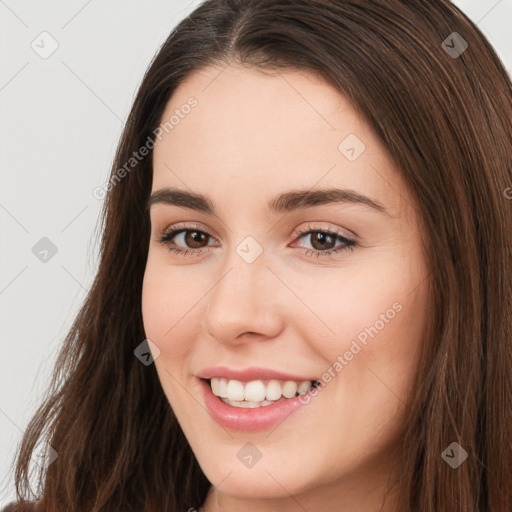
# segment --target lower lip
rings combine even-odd
[[[211,416],[222,426],[229,429],[244,431],[258,431],[270,428],[279,424],[304,405],[299,400],[299,396],[285,400],[269,405],[256,408],[243,408],[231,406],[225,403],[218,397],[214,395],[208,382],[199,378],[206,406]]]

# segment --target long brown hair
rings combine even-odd
[[[446,512],[512,511],[512,322],[512,84],[501,61],[482,33],[459,9],[446,0],[206,0],[173,30],[149,66],[134,102],[113,163],[112,177],[155,132],[172,91],[190,74],[207,65],[239,63],[265,70],[296,69],[314,71],[346,96],[384,144],[416,197],[423,226],[422,241],[430,270],[431,292],[425,348],[405,426],[399,511]],[[162,390],[154,365],[146,366],[134,356],[134,350],[145,338],[141,313],[141,292],[150,235],[150,221],[145,205],[152,185],[152,157],[151,153],[108,191],[101,220],[102,237],[99,268],[92,286],[60,352],[47,396],[26,429],[15,465],[16,492],[23,511],[36,496],[45,511],[182,511],[201,506],[209,486]],[[44,437],[59,457],[39,474],[37,493],[29,492],[29,468],[35,445]],[[442,459],[442,452],[455,440],[468,452],[468,459],[455,470]]]

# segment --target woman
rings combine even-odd
[[[211,0],[204,2],[172,32],[147,71],[130,114],[107,185],[100,266],[94,284],[68,336],[55,369],[54,387],[27,428],[14,470],[19,502],[9,510],[252,511],[291,510],[466,512],[511,510],[512,338],[512,207],[512,86],[501,61],[477,27],[449,1]],[[49,445],[35,504],[27,493],[29,461],[40,438]]]

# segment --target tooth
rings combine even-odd
[[[264,407],[272,404],[277,402],[271,401],[265,400],[260,402],[244,401],[238,401],[220,398],[223,402],[234,407],[245,408],[253,408]],[[287,398],[282,397],[277,401],[278,402],[285,400]]]
[[[239,407],[242,408],[257,408],[261,405],[259,403],[250,401],[245,401],[238,403],[240,404]]]
[[[231,380],[224,378],[212,377],[210,381],[212,392],[217,396],[224,399],[226,403],[234,402],[230,404],[237,407],[250,408],[269,405],[277,401],[295,397],[297,393],[300,394],[306,393],[314,384],[310,381],[285,381],[282,387],[278,380],[270,380],[266,386],[261,380],[257,380],[246,383],[236,380]]]
[[[219,396],[219,379],[217,378],[212,378],[211,381],[211,388],[214,395]]]
[[[240,401],[244,400],[244,386],[241,381],[235,380],[229,380],[227,387],[227,397],[231,400],[235,400]]]
[[[219,384],[218,391],[219,389],[219,394],[218,396],[223,398],[227,398],[227,379],[223,378],[220,378],[219,380]]]
[[[281,396],[282,391],[280,383],[276,380],[270,380],[266,388],[266,399],[270,401],[274,400],[278,400]]]
[[[240,401],[225,399],[226,400],[222,400],[229,405],[236,407],[243,408],[256,408],[260,406],[260,404],[255,402],[249,401]]]
[[[283,386],[282,389],[282,395],[286,398],[293,398],[295,395],[297,391],[297,383],[293,381],[286,381]]]
[[[302,381],[298,386],[297,391],[299,394],[306,393],[310,388],[312,384],[312,382],[310,381]]]
[[[246,401],[259,402],[263,401],[265,399],[265,395],[266,391],[265,386],[261,380],[252,381],[248,382],[245,386],[245,392],[244,396]]]

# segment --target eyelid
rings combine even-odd
[[[326,232],[335,233],[339,236],[350,239],[355,241],[359,238],[355,233],[344,228],[336,227],[328,227],[319,225],[315,225],[314,222],[308,222],[306,227],[301,227],[297,228],[294,232],[296,236],[306,234],[312,231],[317,232]]]
[[[210,230],[200,223],[183,221],[183,222],[174,223],[170,224],[158,232],[157,233],[157,238],[161,238],[160,237],[174,231],[198,230],[207,234],[213,238],[217,238]]]
[[[315,225],[309,221],[306,226],[302,226],[293,230],[290,236],[294,236],[294,241],[302,236],[311,232],[328,232],[351,240],[355,242],[358,238],[356,234],[345,229],[337,227],[330,227]],[[156,237],[156,241],[160,241],[161,238],[173,232],[181,231],[196,230],[203,232],[212,238],[216,238],[216,236],[211,233],[209,229],[198,223],[184,221],[174,224],[170,224],[159,232]]]

